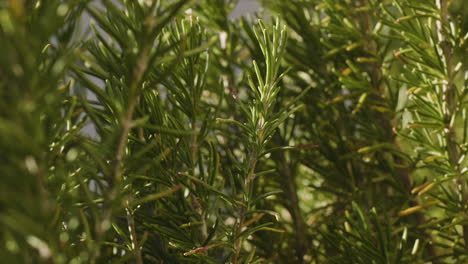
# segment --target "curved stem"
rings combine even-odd
[[[111,221],[113,204],[117,198],[121,185],[123,173],[122,165],[126,147],[128,143],[129,134],[133,126],[133,117],[137,103],[138,104],[142,79],[148,67],[149,60],[152,43],[146,43],[142,48],[135,65],[129,89],[130,89],[130,98],[126,113],[123,116],[121,120],[120,136],[118,141],[114,158],[112,165],[112,172],[110,181],[111,185],[111,191],[108,193],[107,202],[104,207],[101,221],[97,221],[96,230],[98,241],[101,240]],[[143,262],[136,235],[133,217],[133,214],[127,214],[127,222],[129,229],[134,232],[130,235],[133,251],[137,264],[142,264]],[[131,211],[131,209],[127,202],[126,210]]]

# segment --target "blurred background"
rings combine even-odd
[[[256,12],[259,8],[259,5],[257,1],[255,0],[240,0],[236,8],[233,12],[232,17],[235,18],[239,16],[247,14]]]

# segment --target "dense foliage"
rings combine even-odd
[[[417,263],[468,263],[468,62],[468,2],[461,0],[261,0],[263,20],[242,17],[231,19],[237,0],[0,0],[0,255],[2,263],[342,263],[382,264]]]

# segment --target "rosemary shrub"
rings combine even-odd
[[[230,18],[237,0],[71,0],[6,0],[0,1],[0,250],[1,263],[334,263],[394,263],[468,263],[468,185],[467,181],[468,87],[468,3],[463,0],[260,0],[263,10],[256,18]]]

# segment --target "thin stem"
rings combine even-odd
[[[368,69],[369,76],[371,77],[371,84],[373,88],[375,88],[379,97],[384,98],[385,96],[385,88],[383,80],[382,66],[381,60],[376,60],[378,62],[370,63]],[[367,39],[367,48],[373,56],[378,56],[378,43],[373,39],[372,32],[373,23],[372,22],[371,11],[366,11],[361,18],[361,28]],[[378,123],[384,132],[387,140],[394,145],[397,150],[400,151],[401,147],[393,131],[394,127],[392,120],[395,116],[389,116],[378,112],[377,117]],[[410,193],[412,184],[411,173],[411,168],[397,168],[396,171],[401,183],[408,194]],[[429,242],[427,245],[430,256],[437,256],[437,252],[432,242],[434,239],[431,235],[423,231],[422,234]],[[416,222],[421,225],[427,222],[425,215],[420,212],[415,213]],[[358,1],[358,7],[367,6],[369,5],[368,0]],[[415,201],[409,201],[412,206],[418,205],[421,201],[417,200]],[[399,157],[395,157],[395,158],[398,163],[401,158]]]
[[[258,161],[258,156],[255,150],[250,153],[249,158],[249,167],[247,176],[244,182],[247,193],[243,195],[242,203],[244,206],[240,209],[240,213],[239,222],[235,234],[234,253],[231,259],[232,264],[238,264],[242,246],[243,239],[240,235],[244,226],[245,220],[245,215],[250,209],[250,199],[252,191],[252,181],[254,177],[255,173],[256,165]]]
[[[242,230],[245,226],[246,214],[250,213],[252,196],[254,192],[253,183],[255,176],[255,171],[257,163],[264,148],[266,141],[271,135],[267,134],[270,129],[274,130],[278,127],[270,127],[272,123],[273,110],[272,103],[274,100],[274,96],[278,91],[278,84],[280,77],[277,77],[278,69],[280,64],[281,54],[277,54],[277,50],[284,50],[284,46],[286,38],[284,28],[279,29],[279,21],[274,28],[271,37],[262,23],[258,22],[263,34],[263,38],[261,38],[259,33],[255,29],[254,32],[261,47],[266,62],[265,77],[263,77],[255,62],[256,73],[259,84],[256,88],[252,81],[251,88],[257,92],[251,109],[252,119],[251,119],[253,135],[248,138],[251,148],[246,160],[247,164],[247,174],[244,180],[244,184],[245,192],[243,193],[239,215],[239,221],[235,230],[234,253],[231,258],[232,264],[238,264],[244,239],[242,235]]]
[[[191,204],[192,210],[197,213],[198,220],[202,223],[200,227],[200,240],[204,242],[208,235],[206,221],[200,204],[195,195],[191,194],[190,196],[191,200]],[[192,131],[194,132],[191,138],[190,147],[192,167],[191,170],[191,175],[195,177],[195,170],[198,158],[197,156],[198,148],[198,138],[196,122],[196,118],[194,116],[191,123]],[[196,185],[192,183],[192,188],[197,189]]]
[[[137,264],[143,264],[143,261],[141,253],[140,247],[138,244],[138,242],[135,227],[135,223],[134,219],[133,214],[134,213],[130,206],[129,202],[127,199],[126,203],[127,223],[130,235],[130,237],[132,249],[134,253],[136,261]]]
[[[464,207],[468,199],[468,193],[466,189],[466,183],[461,174],[460,168],[458,161],[460,158],[460,153],[458,149],[457,138],[454,121],[456,117],[458,110],[457,102],[458,98],[456,85],[454,84],[455,70],[455,65],[453,57],[454,52],[453,47],[447,37],[450,33],[446,31],[450,27],[449,23],[448,0],[438,0],[438,3],[440,11],[440,21],[437,21],[437,25],[438,35],[441,47],[442,54],[445,60],[446,68],[446,79],[442,86],[443,90],[443,97],[447,106],[444,110],[444,116],[446,127],[444,131],[449,159],[450,164],[452,168],[455,168],[456,178],[455,185],[462,187],[460,188],[455,187],[461,198],[461,203]],[[468,224],[463,224],[463,236],[465,249],[468,249]]]
[[[121,121],[121,131],[116,150],[114,160],[111,180],[112,186],[107,198],[108,203],[104,206],[103,216],[101,221],[97,223],[96,230],[98,241],[100,241],[104,233],[109,225],[112,214],[112,205],[115,201],[120,190],[123,173],[122,162],[124,157],[130,131],[133,126],[133,115],[137,104],[139,100],[140,89],[142,78],[148,67],[149,55],[151,49],[152,43],[146,43],[141,50],[134,68],[132,81],[130,85],[130,101],[126,112]],[[131,240],[133,247],[133,251],[137,264],[143,264],[141,252],[138,246],[138,243],[134,225],[133,214],[127,215],[127,223],[129,227],[133,232],[131,235]],[[127,206],[126,210],[131,210],[131,208]]]

